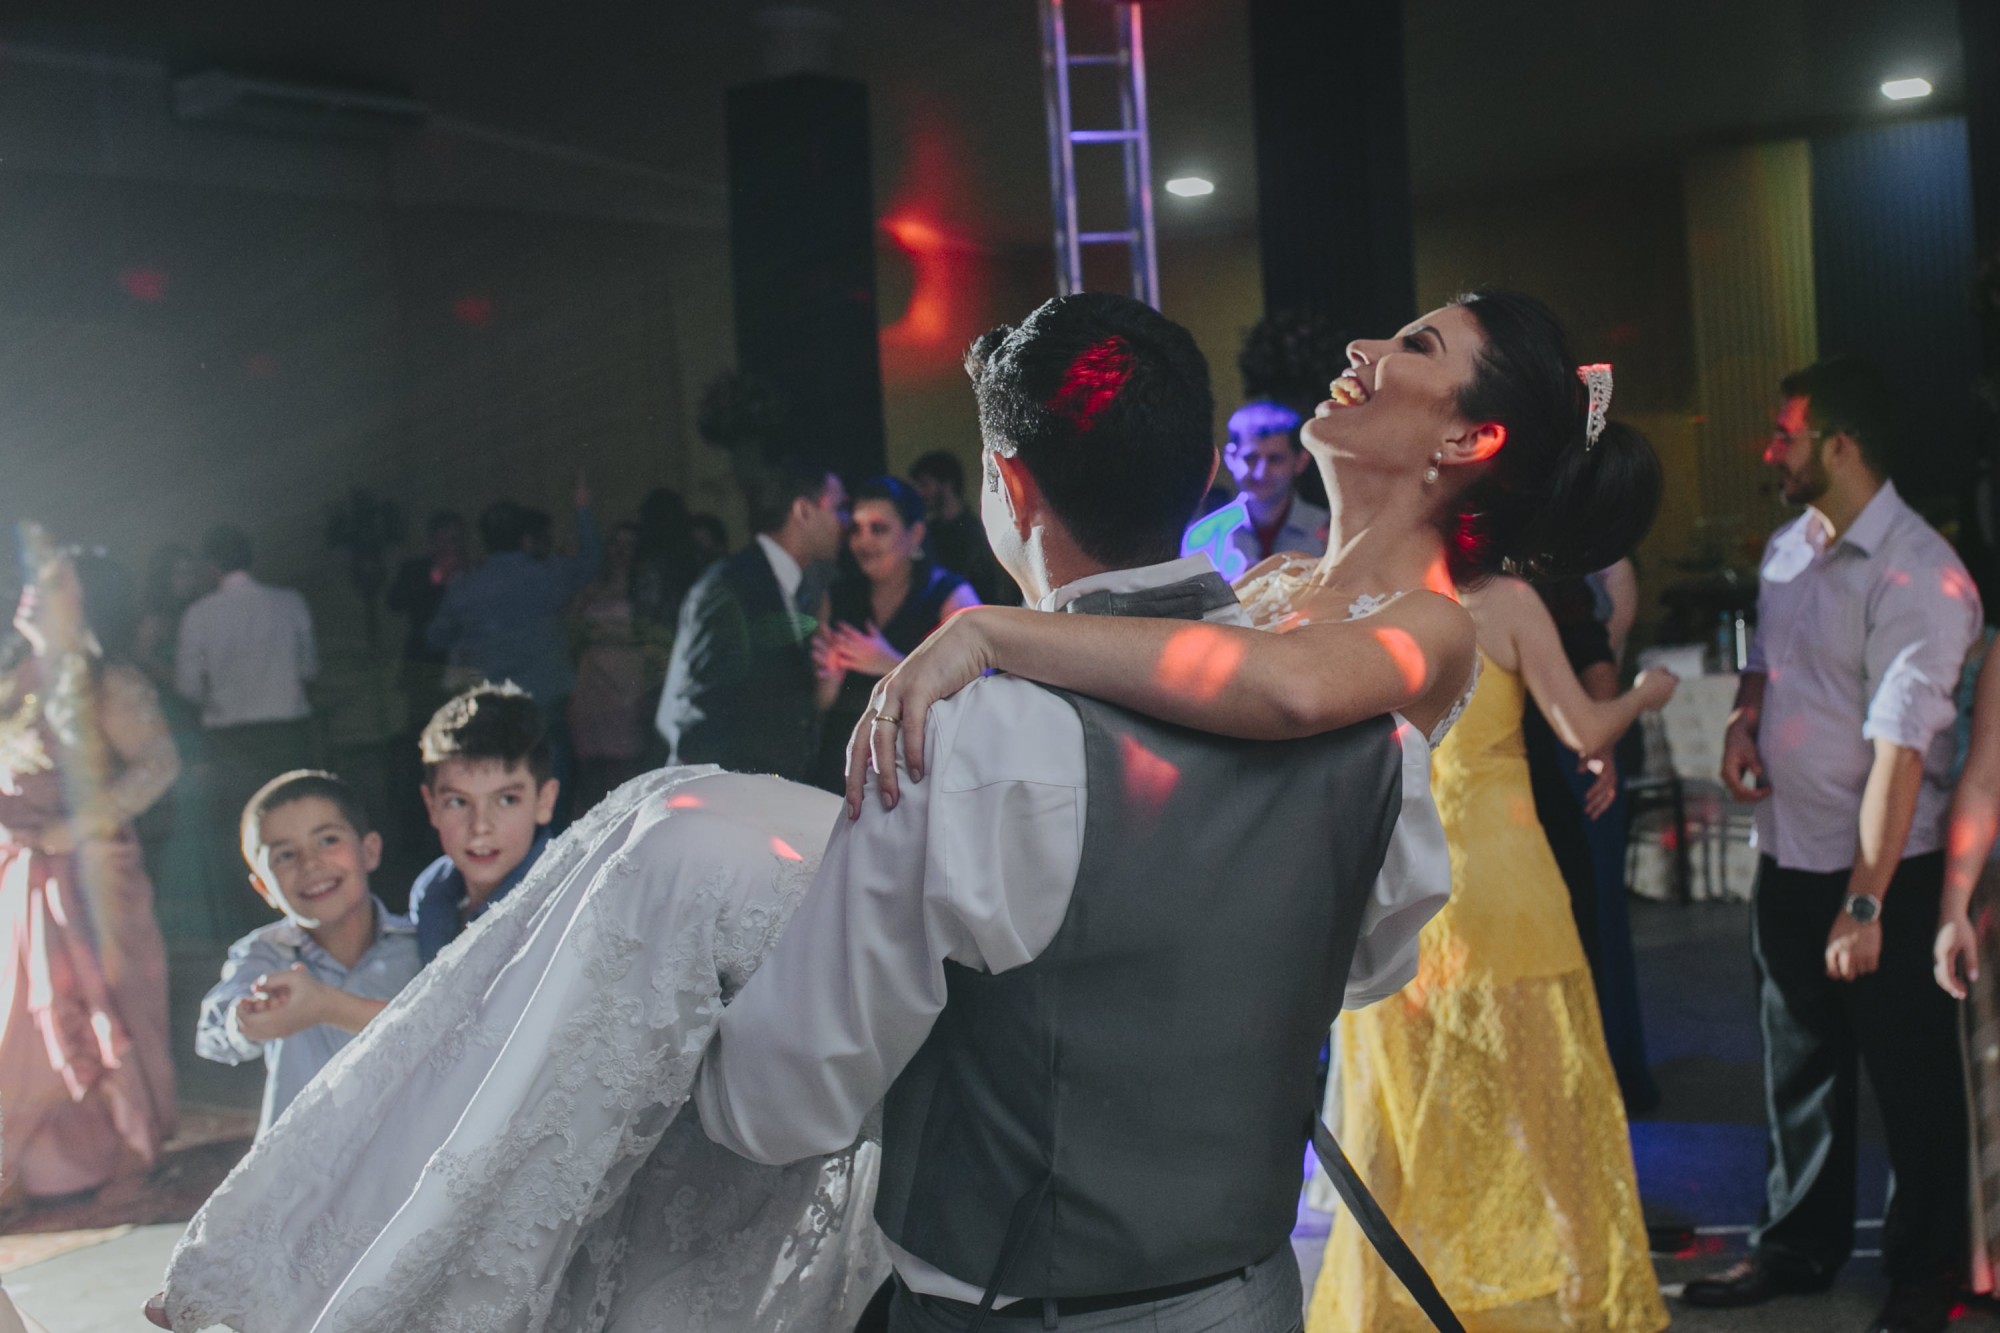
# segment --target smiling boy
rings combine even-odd
[[[220,980],[203,1000],[196,1038],[198,1055],[233,1065],[262,1056],[268,1067],[258,1133],[260,1137],[325,1064],[415,976],[420,967],[412,926],[392,913],[370,892],[368,877],[380,862],[381,844],[352,788],[331,773],[299,769],[267,782],[248,802],[241,818],[240,840],[253,888],[285,918],[252,932],[230,948]]]
[[[552,774],[550,741],[539,710],[528,694],[512,684],[485,684],[464,691],[437,710],[418,741],[424,765],[423,800],[444,852],[416,881],[409,896],[421,960],[426,964],[523,879],[545,848],[559,788]]]

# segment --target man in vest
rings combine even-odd
[[[1422,741],[1386,717],[1309,741],[1246,742],[1198,734],[1007,676],[989,676],[934,707],[928,720],[926,774],[889,810],[873,799],[835,831],[816,879],[769,959],[724,1013],[694,1094],[708,1135],[740,1155],[776,1164],[846,1147],[877,1103],[884,1107],[877,1217],[896,1270],[888,1327],[912,1333],[1030,1317],[1049,1327],[1294,1333],[1303,1318],[1299,1276],[1290,1246],[1319,1045],[1340,1003],[1381,999],[1414,975],[1417,929],[1444,903],[1450,879]],[[1203,557],[1173,558],[1215,466],[1206,365],[1187,331],[1128,298],[1086,293],[1047,302],[1018,327],[985,334],[969,356],[985,434],[985,514],[998,556],[1035,607],[1052,612],[1242,621],[1234,595]]]

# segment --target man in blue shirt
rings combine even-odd
[[[452,581],[425,633],[430,646],[447,654],[452,674],[460,686],[479,680],[515,682],[541,707],[552,748],[554,776],[568,778],[567,701],[576,684],[564,614],[571,599],[598,574],[602,561],[602,541],[591,512],[589,486],[580,478],[575,492],[577,553],[570,556],[532,554],[528,547],[533,512],[508,500],[494,503],[481,514],[478,525],[488,555],[480,567]]]

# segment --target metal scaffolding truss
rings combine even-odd
[[[1131,295],[1157,308],[1159,298],[1152,197],[1145,66],[1139,3],[1112,3],[1115,49],[1109,53],[1072,54],[1068,45],[1064,0],[1039,0],[1058,291],[1063,295],[1083,290],[1082,252],[1084,246],[1123,245],[1128,249]],[[1122,173],[1127,226],[1113,231],[1081,231],[1078,219],[1078,146],[1116,146]],[[1116,128],[1076,128],[1072,121],[1071,71],[1081,67],[1102,67],[1116,77],[1121,114]],[[1103,154],[1093,151],[1084,158],[1094,171]]]

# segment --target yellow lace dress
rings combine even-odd
[[[1560,875],[1536,818],[1522,741],[1523,687],[1520,678],[1486,660],[1471,701],[1433,755],[1433,791],[1450,846],[1452,900],[1421,934],[1419,976],[1396,997],[1340,1017],[1341,1142],[1386,1211],[1472,1333],[1578,1330],[1582,1333],[1653,1333],[1668,1322],[1652,1269],[1619,1091],[1606,1050],[1592,984]],[[1431,1328],[1345,1213],[1335,1225],[1309,1309],[1307,1333],[1383,1333]]]

